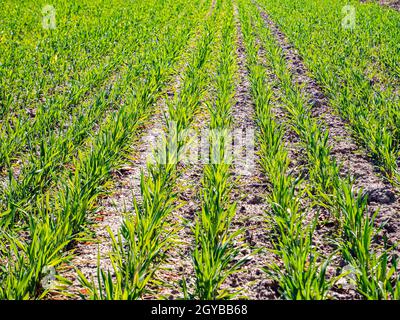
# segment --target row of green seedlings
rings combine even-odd
[[[81,285],[87,289],[88,294],[81,297],[96,300],[132,300],[141,298],[145,294],[151,291],[149,285],[156,282],[155,274],[165,260],[168,251],[174,243],[178,227],[168,221],[168,217],[179,205],[176,192],[176,182],[179,176],[178,165],[185,147],[185,140],[182,135],[190,127],[199,108],[202,97],[204,93],[207,62],[209,57],[214,36],[215,17],[220,13],[216,12],[205,23],[205,28],[201,37],[197,42],[195,50],[184,74],[182,86],[179,93],[168,104],[168,109],[166,121],[167,136],[159,147],[154,150],[155,162],[149,162],[147,166],[147,176],[142,170],[140,188],[141,200],[134,199],[134,212],[127,214],[119,231],[116,236],[109,230],[112,240],[112,250],[109,255],[113,270],[103,270],[98,264],[97,279],[88,279],[77,269],[78,274]]]
[[[68,94],[71,99],[66,101],[66,105],[72,105],[76,96],[82,91],[87,91],[105,76],[104,68],[110,61],[111,55],[124,53],[122,44],[127,40],[121,29],[130,28],[134,29],[138,24],[139,15],[145,14],[151,7],[121,6],[120,0],[114,0],[110,7],[103,3],[89,11],[87,7],[88,1],[79,7],[75,4],[56,1],[51,3],[56,11],[57,29],[53,30],[44,30],[40,21],[41,9],[35,3],[33,8],[29,8],[31,4],[16,4],[7,10],[6,5],[1,14],[4,15],[3,34],[6,39],[1,45],[1,65],[0,72],[3,92],[0,96],[0,100],[3,106],[0,112],[0,117],[8,116],[11,112],[15,114],[23,113],[27,105],[32,109],[37,108],[42,102],[44,96],[48,102],[50,97],[55,98],[62,91]],[[21,16],[21,12],[17,13],[13,10],[21,9],[30,11],[30,16]],[[83,80],[88,81],[85,85],[79,85]],[[69,14],[73,14],[76,18],[71,20]],[[34,12],[38,15],[33,20]],[[8,37],[9,32],[14,36]],[[29,114],[23,117],[29,118]],[[73,81],[75,86],[70,85]]]
[[[31,150],[25,164],[20,170],[18,179],[10,168],[8,176],[8,184],[2,193],[0,201],[3,205],[1,224],[5,227],[21,220],[20,216],[32,206],[35,198],[58,183],[58,179],[69,169],[67,165],[76,155],[77,151],[87,144],[87,138],[95,134],[94,130],[98,123],[101,127],[101,122],[106,123],[108,119],[102,119],[110,110],[116,109],[119,104],[124,103],[124,96],[130,90],[130,83],[139,77],[145,79],[153,71],[148,67],[158,68],[157,61],[146,53],[155,48],[153,43],[144,43],[136,54],[136,58],[130,62],[130,66],[126,68],[125,72],[112,88],[110,92],[104,91],[98,92],[95,96],[95,101],[87,101],[78,107],[78,112],[71,120],[71,125],[57,132],[51,131],[47,134],[43,133],[37,137],[37,141],[32,141]],[[182,33],[188,28],[184,25],[183,30],[178,26],[166,26],[156,35],[160,39],[170,34],[171,28],[177,28]],[[180,50],[180,47],[167,46],[162,49],[161,58],[167,54],[169,50]],[[169,7],[169,14],[164,14],[167,18],[175,12]],[[143,33],[143,39],[148,36],[149,32]],[[181,47],[186,43],[182,40]],[[149,25],[148,29],[154,28]],[[130,49],[135,50],[135,46]]]
[[[0,269],[0,298],[5,299],[20,299],[41,298],[45,296],[51,287],[47,288],[42,283],[44,272],[52,267],[56,267],[71,258],[72,252],[68,250],[72,244],[83,236],[84,227],[87,222],[88,215],[95,210],[96,199],[105,192],[104,187],[110,177],[111,173],[123,160],[124,154],[128,153],[133,139],[139,129],[148,117],[164,83],[172,72],[174,63],[178,58],[179,51],[174,47],[182,47],[182,42],[187,40],[187,31],[183,27],[181,32],[175,36],[167,36],[159,42],[159,49],[147,53],[154,63],[149,65],[149,72],[145,81],[139,77],[131,85],[131,89],[124,98],[125,102],[118,111],[113,112],[96,136],[88,143],[90,147],[85,151],[81,151],[72,162],[72,171],[66,173],[62,183],[56,193],[52,194],[48,192],[36,199],[35,210],[27,215],[27,228],[14,228],[1,234],[0,259],[4,263]],[[62,278],[55,276],[62,282]]]
[[[350,177],[341,178],[340,173],[340,168],[331,154],[331,148],[329,144],[329,131],[322,128],[317,119],[311,116],[311,107],[308,103],[299,86],[295,85],[289,68],[286,62],[283,51],[266,26],[259,13],[252,11],[258,33],[266,52],[268,63],[277,77],[279,85],[283,93],[282,99],[292,128],[300,138],[301,144],[306,151],[306,155],[308,162],[308,177],[312,186],[308,192],[310,197],[316,200],[318,205],[329,209],[333,215],[338,225],[336,230],[340,240],[336,242],[336,247],[340,249],[343,259],[350,265],[350,269],[356,280],[357,291],[368,299],[386,299],[398,297],[399,289],[397,285],[399,278],[396,274],[397,260],[393,258],[389,267],[388,262],[391,249],[373,246],[373,240],[377,237],[380,227],[375,228],[375,219],[378,212],[370,214],[367,207],[367,197],[363,195],[362,190],[354,190]]]
[[[328,290],[332,284],[327,280],[326,271],[328,262],[318,253],[313,243],[313,235],[316,225],[316,216],[310,223],[306,222],[307,211],[302,205],[302,199],[306,191],[302,186],[302,179],[293,175],[289,167],[290,159],[283,139],[284,133],[284,127],[275,120],[271,108],[274,91],[268,83],[266,71],[258,55],[259,47],[253,29],[250,17],[252,13],[241,0],[240,5],[240,18],[247,58],[247,64],[251,85],[251,91],[255,106],[256,121],[258,128],[257,140],[260,146],[260,163],[263,171],[267,176],[271,191],[267,197],[270,208],[266,213],[268,222],[271,226],[271,236],[273,247],[272,251],[279,260],[265,267],[264,271],[278,283],[282,297],[286,299],[323,299],[327,297]]]
[[[395,14],[391,14],[378,6],[365,7],[354,2],[356,29],[343,29],[340,19],[343,6],[347,4],[346,1],[328,1],[315,10],[315,1],[307,0],[296,2],[285,0],[282,4],[260,1],[263,5],[280,24],[283,30],[305,59],[305,63],[324,90],[332,105],[344,119],[348,120],[353,133],[365,147],[389,180],[396,186],[399,182],[399,174],[398,165],[400,137],[399,125],[400,117],[399,99],[397,94],[398,86],[391,87],[392,81],[385,81],[385,89],[374,85],[375,81],[366,75],[369,68],[382,65],[384,77],[398,78],[398,55],[397,42],[393,40],[399,19]],[[299,29],[303,30],[299,37]],[[293,15],[294,10],[299,14]],[[380,56],[375,56],[378,51]]]
[[[205,300],[230,299],[238,295],[239,291],[231,292],[223,286],[229,276],[239,271],[246,260],[245,258],[238,259],[240,248],[235,245],[242,230],[232,231],[232,221],[236,212],[236,203],[232,203],[230,196],[232,189],[232,161],[228,146],[231,141],[229,136],[232,123],[232,116],[231,109],[234,102],[235,60],[235,37],[231,2],[224,1],[221,6],[224,11],[222,33],[216,73],[215,85],[216,89],[216,101],[209,105],[210,120],[209,155],[209,163],[204,166],[201,199],[201,209],[198,213],[194,228],[195,246],[192,254],[195,274],[195,284],[193,293],[189,293],[184,280],[184,298],[192,298]]]
[[[21,161],[21,157],[29,157],[30,152],[36,159],[38,151],[35,147],[41,143],[50,145],[54,139],[58,140],[76,132],[88,133],[94,124],[102,118],[107,109],[101,110],[96,110],[101,102],[113,94],[118,95],[113,88],[113,83],[123,77],[129,69],[141,67],[138,61],[145,60],[144,52],[147,46],[149,51],[154,44],[145,36],[154,31],[154,26],[163,26],[169,18],[172,11],[168,8],[157,7],[158,11],[165,11],[164,15],[154,15],[153,11],[145,10],[143,14],[146,22],[139,25],[139,20],[123,19],[127,21],[132,21],[123,28],[130,36],[124,36],[110,32],[115,38],[119,37],[123,39],[114,44],[112,52],[107,54],[101,46],[92,50],[108,57],[78,73],[78,79],[70,78],[71,88],[65,86],[62,91],[52,96],[45,93],[46,102],[38,101],[28,106],[36,112],[34,118],[23,110],[14,110],[8,114],[0,131],[2,142],[0,149],[0,166],[8,167],[17,160]],[[62,69],[57,69],[54,74],[63,74]],[[86,126],[82,127],[80,121],[84,117]],[[116,25],[113,30],[118,30],[121,26]],[[136,53],[132,62],[132,51]],[[61,145],[60,141],[55,141],[55,145]],[[73,141],[70,136],[66,141]],[[78,124],[78,127],[74,128],[74,123]],[[17,170],[20,170],[19,165],[17,162]],[[62,53],[57,53],[62,57]],[[89,114],[87,108],[91,110]]]

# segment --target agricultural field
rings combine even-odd
[[[37,0],[2,0],[0,15],[0,300],[248,300],[400,300],[400,32],[400,3],[395,1],[321,0]]]

